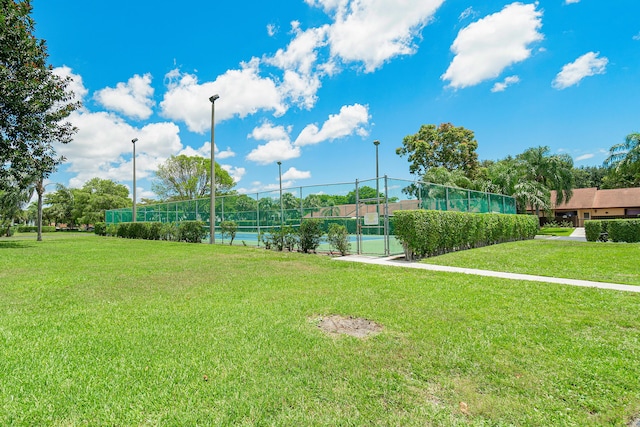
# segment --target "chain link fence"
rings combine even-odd
[[[220,233],[220,222],[233,221],[238,225],[234,244],[261,246],[260,236],[284,226],[298,227],[304,218],[319,218],[324,222],[325,232],[333,222],[345,226],[350,236],[353,254],[390,255],[403,253],[402,246],[393,236],[393,212],[400,210],[418,209],[449,210],[482,213],[516,213],[516,203],[513,197],[421,182],[384,177],[344,183],[295,187],[258,193],[218,195],[215,199],[215,241],[225,243],[224,238]],[[176,222],[200,220],[210,225],[210,198],[160,203],[149,205],[137,205],[136,222]],[[134,221],[131,207],[106,211],[106,221],[107,225]],[[325,241],[318,250],[330,250],[329,245]]]

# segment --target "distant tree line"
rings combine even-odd
[[[575,188],[599,187],[604,189],[634,187],[640,185],[640,134],[634,133],[627,136],[625,142],[612,146],[608,157],[602,166],[575,167],[569,154],[552,154],[548,146],[532,147],[519,154],[495,161],[489,160],[479,161],[476,152],[478,144],[472,131],[446,123],[438,125],[423,125],[417,133],[406,136],[396,153],[409,159],[409,171],[421,181],[513,196],[516,200],[518,212],[524,212],[528,206],[540,211],[549,210],[551,205],[550,192],[556,190],[556,204],[570,200]],[[405,190],[410,193],[413,189],[409,187]]]

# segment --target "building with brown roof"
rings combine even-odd
[[[572,198],[567,202],[557,205],[555,204],[556,192],[551,191],[552,213],[552,217],[556,222],[567,221],[571,221],[575,226],[584,227],[584,220],[595,219],[636,218],[640,215],[640,187],[616,189],[600,189],[595,188],[588,188],[574,189]],[[545,214],[541,212],[541,217]]]

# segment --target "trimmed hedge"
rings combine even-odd
[[[539,228],[537,217],[532,215],[490,214],[470,213],[451,211],[422,210],[395,211],[395,234],[397,238],[403,245],[407,259],[440,255],[445,253],[512,241],[530,239],[534,238]]]
[[[591,220],[585,221],[585,232],[587,241],[593,242],[598,241],[606,241],[634,243],[640,242],[640,219],[613,219],[611,220]]]
[[[120,223],[116,225],[112,224],[106,227],[105,234],[124,238],[154,240],[182,241],[190,243],[201,243],[206,236],[208,232],[205,227],[205,223],[201,221],[184,221],[178,224],[174,223],[148,222],[136,222]]]
[[[618,242],[635,243],[640,242],[640,219],[613,219],[611,220],[593,220],[585,221],[585,232],[587,241],[594,242],[600,240],[610,240],[614,242]]]
[[[635,243],[640,242],[640,220],[636,219],[622,219],[611,221],[608,225],[608,238],[614,242],[620,242]]]
[[[18,226],[17,227],[17,232],[23,233],[32,232],[37,232],[38,227],[36,226],[32,226],[20,225]],[[42,232],[45,233],[52,232],[56,232],[56,227],[52,226],[42,226]]]
[[[600,240],[601,234],[606,232],[606,224],[603,224],[603,221],[599,220],[585,220],[585,234],[587,242],[595,242]]]
[[[94,232],[96,235],[105,236],[107,235],[107,227],[106,223],[102,222],[98,222],[94,224]]]

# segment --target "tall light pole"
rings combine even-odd
[[[211,177],[210,206],[210,237],[209,244],[215,244],[215,190],[215,155],[214,157],[215,145],[214,129],[215,119],[215,102],[220,96],[216,94],[209,98],[212,106],[211,111],[211,169],[210,173]]]
[[[281,161],[278,161],[277,163],[279,167],[279,191],[280,201],[281,221],[281,228],[282,228],[284,224],[283,209],[282,186],[282,180],[281,165]]]
[[[135,138],[131,140],[133,147],[133,201],[132,218],[132,222],[136,222],[137,213],[136,212],[136,159],[135,144],[138,140],[138,138]]]
[[[378,216],[378,223],[379,221],[380,208],[379,201],[380,203],[379,196],[379,170],[378,147],[380,144],[380,140],[376,140],[372,143],[375,145],[376,153],[376,204],[376,208]]]

